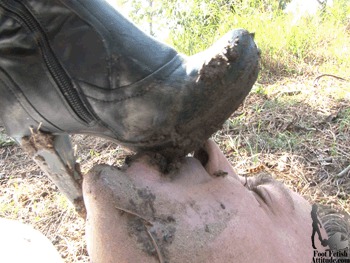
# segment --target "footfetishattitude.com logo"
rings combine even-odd
[[[314,250],[313,253],[313,259],[312,263],[350,263],[349,246],[349,235],[346,230],[342,226],[339,219],[339,215],[333,214],[329,216],[324,216],[325,220],[320,221],[318,215],[318,206],[315,204],[313,204],[311,213],[312,223],[312,234],[311,236],[312,246]],[[320,230],[323,226],[323,224],[328,235],[328,238],[323,238]],[[322,247],[317,248],[315,245],[315,238],[316,232]]]

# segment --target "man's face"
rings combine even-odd
[[[249,178],[248,180],[237,175],[215,143],[209,140],[204,150],[207,154],[206,158],[200,158],[202,162],[194,158],[188,157],[181,162],[179,170],[170,176],[161,175],[156,165],[151,164],[157,161],[145,155],[134,162],[128,168],[121,170],[107,166],[95,167],[91,173],[84,178],[84,196],[88,214],[87,229],[88,249],[94,263],[105,262],[176,262],[311,262],[313,254],[311,239],[312,228],[311,207],[305,199],[286,189],[283,185],[268,177]],[[316,239],[315,245],[321,251],[321,243]]]

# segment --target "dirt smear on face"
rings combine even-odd
[[[129,200],[129,211],[136,211],[133,213],[128,213],[124,214],[128,217],[127,227],[129,235],[134,237],[138,244],[139,248],[150,256],[156,257],[162,263],[169,262],[169,252],[167,248],[174,241],[176,230],[176,220],[171,215],[165,216],[164,215],[156,216],[157,211],[154,206],[154,204],[156,197],[148,188],[137,189],[136,200],[132,199]]]

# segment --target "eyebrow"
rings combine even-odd
[[[261,195],[260,190],[259,192],[258,186],[267,185],[271,185],[275,187],[281,192],[288,202],[292,207],[293,211],[295,208],[293,198],[292,198],[290,190],[282,183],[281,182],[276,180],[269,175],[265,174],[262,174],[252,178],[248,178],[246,187],[255,193],[267,204],[266,200],[268,196],[265,196]],[[269,196],[268,197],[272,202],[272,199],[269,193],[267,192],[265,193]]]

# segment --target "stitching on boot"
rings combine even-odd
[[[125,97],[120,99],[110,100],[103,100],[99,99],[86,95],[86,97],[90,98],[90,99],[104,103],[119,102],[126,101],[126,100],[138,97],[140,97],[146,94],[149,90],[145,90],[145,91],[134,94],[136,95]]]

